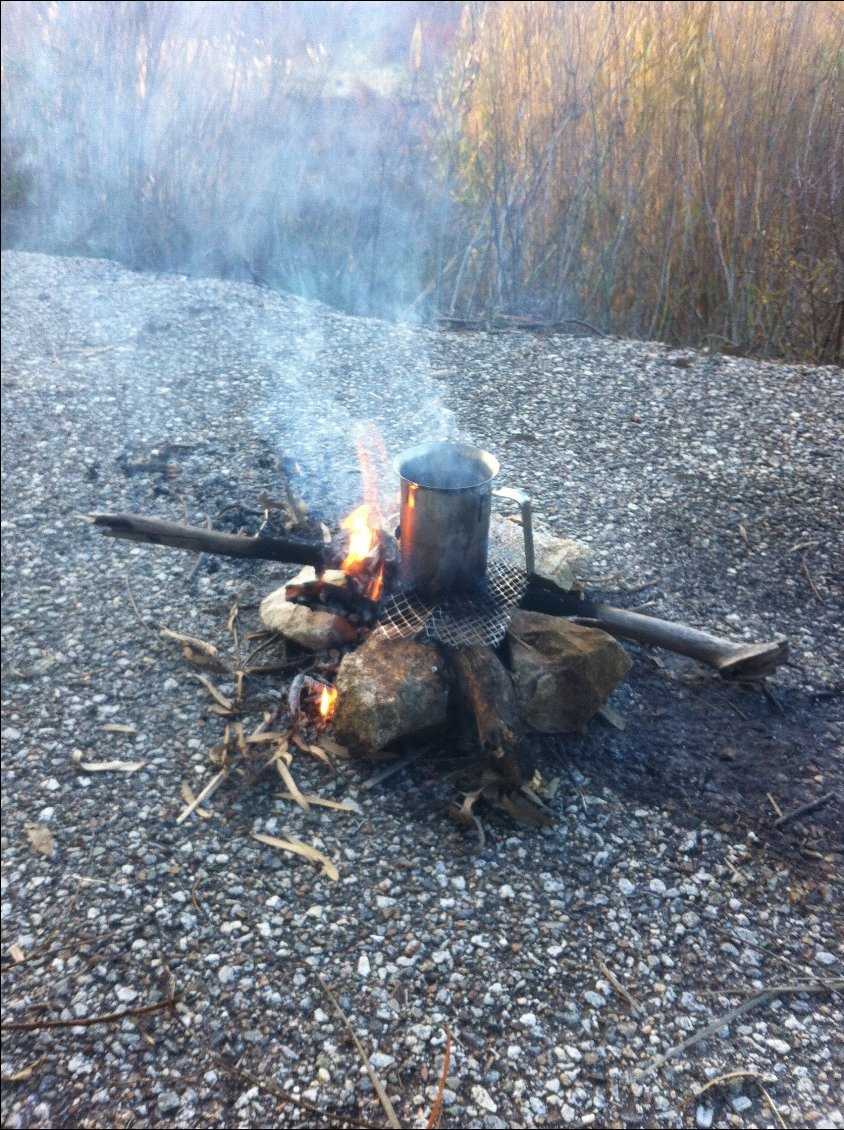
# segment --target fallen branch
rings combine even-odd
[[[773,827],[777,828],[789,821],[804,815],[833,800],[837,799],[837,794],[832,791],[820,797],[806,803],[787,813],[780,815],[778,819],[774,821]]]
[[[0,1027],[4,1031],[34,1031],[44,1029],[86,1027],[98,1024],[107,1024],[116,1023],[128,1018],[143,1016],[171,1009],[182,1000],[182,993],[151,1005],[139,1006],[111,1013],[79,1018],[31,1021],[27,1022],[3,1022]]]

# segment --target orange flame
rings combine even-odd
[[[356,429],[356,447],[363,483],[364,503],[351,513],[341,524],[341,528],[349,533],[349,542],[347,555],[341,565],[342,570],[357,580],[359,587],[368,600],[379,601],[383,590],[384,570],[380,511],[378,503],[378,465],[386,462],[386,452],[380,434],[375,427],[359,425]]]
[[[350,532],[348,553],[341,566],[344,572],[354,572],[356,567],[364,561],[376,545],[378,539],[377,528],[370,525],[370,506],[364,503],[341,522],[341,528]]]
[[[329,719],[333,714],[336,702],[337,694],[336,689],[327,686],[323,688],[320,698],[319,707],[320,715],[325,719]]]

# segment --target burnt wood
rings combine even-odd
[[[196,553],[207,553],[239,558],[277,561],[301,565],[311,565],[320,573],[330,566],[330,547],[316,545],[272,537],[254,537],[230,534],[191,526],[167,520],[146,517],[130,513],[100,514],[85,515],[85,520],[98,527],[105,536],[118,538],[147,544],[166,546]]]
[[[463,700],[473,719],[482,754],[507,788],[517,789],[533,780],[536,767],[528,747],[519,717],[511,676],[492,648],[481,644],[457,648],[441,647]]]

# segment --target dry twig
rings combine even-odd
[[[385,1112],[389,1126],[395,1130],[401,1130],[401,1124],[398,1119],[394,1108],[381,1081],[369,1062],[369,1058],[361,1042],[339,1002],[321,975],[317,973],[317,978],[326,995],[341,1019],[345,1027],[353,1041],[365,1066],[367,1073]]]
[[[171,1009],[181,1001],[183,995],[179,994],[154,1004],[130,1008],[116,1012],[88,1017],[81,1017],[66,1019],[43,1020],[24,1022],[3,1022],[0,1027],[4,1031],[34,1031],[44,1029],[86,1027],[94,1025],[115,1023],[127,1018],[149,1015],[161,1011]]]
[[[838,798],[836,792],[832,791],[820,797],[806,803],[787,813],[780,815],[778,819],[774,821],[773,827],[777,828],[791,820],[807,814],[813,811],[819,807]]]
[[[736,1070],[719,1076],[707,1082],[696,1094],[697,1100],[712,1088],[734,1079],[750,1077],[754,1079],[776,1118],[782,1130],[787,1130],[787,1126],[773,1100],[762,1082],[764,1077],[757,1072],[750,1070]]]
[[[817,993],[840,992],[844,989],[844,978],[815,978],[808,980],[781,984],[758,992],[717,1018],[700,1030],[656,1057],[637,1071],[634,1077],[641,1079],[662,1067],[666,1062],[695,1044],[704,1040],[715,1034],[739,1016],[780,996],[798,993]]]
[[[602,958],[598,962],[598,967],[617,993],[627,1002],[634,1014],[638,1016],[642,1014],[642,1010],[641,1006],[627,989],[623,985]]]
[[[426,1130],[432,1130],[437,1124],[439,1120],[442,1106],[443,1097],[446,1085],[450,1063],[450,1059],[452,1036],[449,1028],[446,1024],[445,1028],[446,1040],[443,1068],[437,1095],[428,1120],[426,1124]]]

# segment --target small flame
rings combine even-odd
[[[333,714],[336,702],[337,692],[335,688],[324,686],[320,697],[319,708],[320,715],[325,719],[330,719]]]

